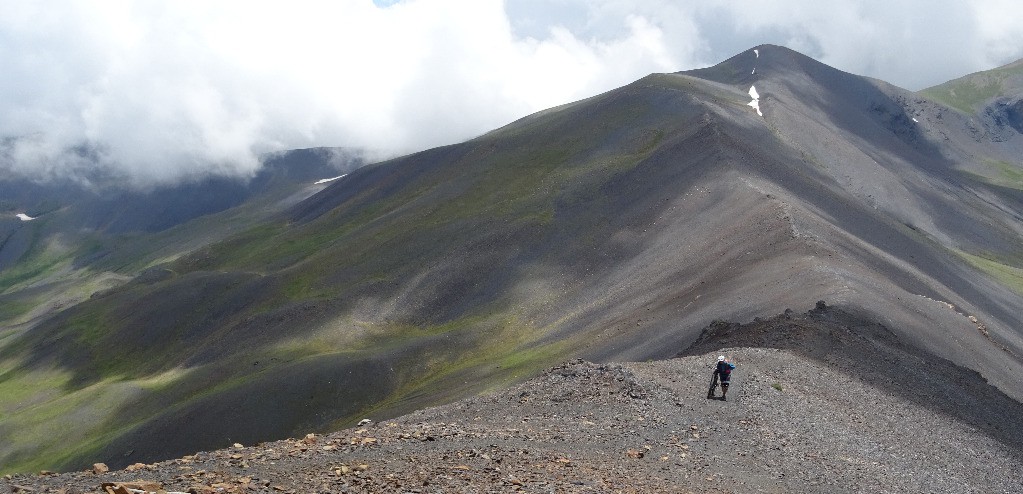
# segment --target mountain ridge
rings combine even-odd
[[[1012,141],[980,141],[934,103],[883,83],[837,71],[787,49],[765,45],[739,54],[715,69],[649,76],[621,88],[519,120],[472,140],[361,167],[278,215],[153,267],[147,276],[96,296],[0,341],[0,387],[40,380],[94,409],[103,404],[108,422],[79,434],[57,463],[69,466],[104,458],[148,461],[224,444],[228,438],[249,442],[350,425],[367,413],[392,416],[512,384],[571,356],[602,362],[670,358],[714,320],[746,321],[823,299],[893,329],[902,341],[977,372],[1016,401],[1023,397],[1021,295],[977,269],[967,255],[1008,268],[1019,251],[1021,198],[994,192],[989,183],[958,171],[958,158],[981,149],[1011,150]],[[0,454],[7,461],[55,454],[26,435]],[[24,410],[7,403],[8,421],[34,431],[53,430],[61,421],[33,426]],[[762,117],[752,107],[742,69],[759,92]],[[290,397],[270,410],[260,410],[263,395]],[[781,67],[809,67],[800,73],[760,64],[776,59]]]

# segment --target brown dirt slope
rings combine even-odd
[[[903,344],[888,329],[844,311],[821,305],[806,314],[789,313],[743,325],[716,322],[679,358],[645,363],[603,364],[576,361],[551,369],[540,377],[504,391],[324,435],[200,453],[174,460],[101,474],[89,472],[4,478],[0,486],[15,492],[100,492],[101,483],[149,480],[172,492],[679,492],[1015,492],[1023,482],[1023,406],[986,383],[978,374]],[[717,353],[727,354],[738,363],[728,401],[706,399],[710,370]]]

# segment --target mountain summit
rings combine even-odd
[[[1023,250],[1023,190],[1018,163],[1004,160],[1023,139],[1009,124],[979,134],[970,117],[916,93],[831,68],[785,48],[765,44],[707,69],[671,74],[654,74],[616,90],[526,117],[478,138],[359,168],[276,217],[174,258],[152,258],[129,282],[6,333],[0,347],[6,385],[24,389],[44,383],[53,392],[22,392],[25,399],[4,401],[5,429],[24,431],[0,447],[0,460],[18,470],[43,465],[71,468],[106,459],[112,466],[179,456],[193,451],[344,427],[368,415],[388,417],[506,386],[572,357],[601,362],[669,358],[688,346],[715,320],[738,321],[812,307],[818,299],[888,328],[901,343],[972,370],[1014,400],[1023,399],[1023,307],[1020,254]],[[83,414],[98,418],[56,443],[39,440]]]

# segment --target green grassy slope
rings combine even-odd
[[[929,88],[919,91],[920,94],[967,114],[973,114],[982,108],[985,104],[998,97],[1010,95],[1023,90],[1023,61],[1019,61],[987,71],[978,72]]]

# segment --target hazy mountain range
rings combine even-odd
[[[638,361],[671,357],[689,346],[713,320],[745,321],[813,307],[818,300],[890,329],[902,344],[972,370],[1014,401],[1023,397],[1023,65],[1017,63],[917,92],[842,72],[780,46],[759,46],[707,69],[649,76],[615,90],[527,117],[469,141],[360,167],[355,158],[341,171],[320,151],[294,151],[249,183],[214,180],[148,193],[90,195],[91,191],[48,193],[45,185],[0,184],[4,213],[0,269],[0,472],[76,468],[99,461],[115,466],[348,426],[365,416],[385,417],[507,386],[570,358]]]

